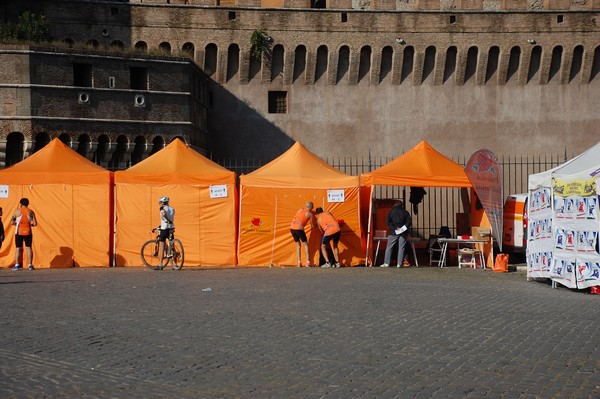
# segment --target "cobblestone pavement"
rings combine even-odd
[[[0,398],[217,398],[221,397],[282,398],[600,398],[600,297],[563,289],[553,290],[545,283],[527,282],[523,271],[499,275],[490,271],[428,268],[389,269],[369,268],[317,269],[279,268],[243,269],[190,269],[156,272],[140,268],[0,271],[1,336],[0,355]]]

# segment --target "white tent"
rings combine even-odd
[[[529,176],[528,239],[527,255],[528,277],[545,277],[571,288],[584,288],[600,285],[600,255],[597,249],[599,228],[598,205],[598,187],[600,183],[600,142],[583,153],[569,161],[548,171]]]

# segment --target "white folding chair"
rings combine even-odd
[[[429,261],[430,266],[436,265],[439,266],[442,261],[442,257],[443,249],[442,245],[439,242],[437,236],[430,236],[428,243]]]

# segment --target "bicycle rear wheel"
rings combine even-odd
[[[161,270],[168,261],[167,256],[163,257],[163,262],[162,266],[159,262],[158,251],[158,242],[155,240],[149,240],[142,245],[141,252],[141,258],[144,265],[153,270]]]
[[[179,239],[174,239],[171,243],[172,247],[171,252],[172,256],[171,259],[171,263],[174,270],[179,270],[183,267],[184,259],[184,249],[182,244]]]

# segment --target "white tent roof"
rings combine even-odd
[[[536,174],[530,175],[528,186],[529,190],[533,190],[542,187],[550,187],[552,183],[552,177],[557,174],[562,175],[572,175],[579,172],[588,171],[592,172],[599,168],[600,168],[600,141],[583,153],[561,165],[547,171]]]

